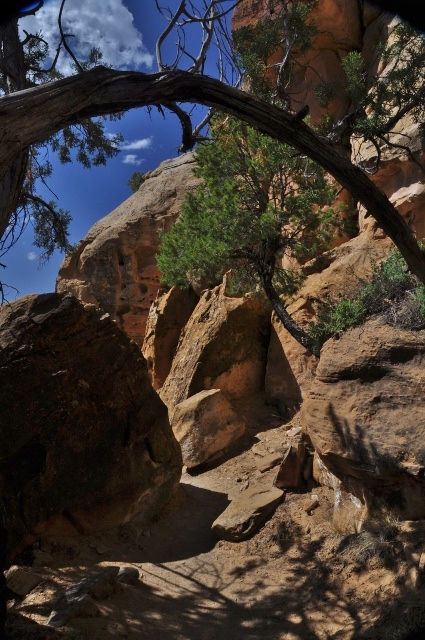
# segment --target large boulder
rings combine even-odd
[[[144,338],[146,322],[151,304],[155,300],[160,284],[160,277],[155,257],[159,247],[159,231],[168,231],[178,216],[185,194],[198,186],[200,180],[193,175],[194,160],[192,152],[175,159],[164,161],[155,171],[151,171],[137,192],[108,215],[94,225],[72,254],[66,257],[59,271],[56,290],[60,292],[68,291],[84,302],[93,303],[107,311],[136,343],[141,346]]]
[[[304,431],[308,434],[321,460],[330,472],[349,485],[349,479],[356,480],[376,497],[380,497],[406,519],[425,517],[425,398],[424,391],[425,333],[421,331],[410,331],[383,323],[382,319],[376,318],[368,321],[362,326],[349,330],[338,339],[331,339],[323,347],[314,383],[307,394],[301,412]]]
[[[107,314],[92,305],[84,305],[69,294],[44,294],[27,296],[3,307],[0,312],[0,385],[2,392],[0,411],[0,484],[4,523],[8,530],[11,553],[19,546],[50,534],[72,534],[92,531],[112,526],[135,517],[150,518],[170,497],[179,480],[182,466],[180,449],[169,425],[166,408],[150,384],[145,361],[137,346],[123,333]]]
[[[161,397],[169,409],[171,417],[176,405],[203,390],[218,389],[231,401],[261,391],[263,387],[267,349],[269,340],[270,324],[270,313],[262,301],[247,297],[231,297],[226,294],[226,278],[223,284],[211,290],[205,291],[182,332],[170,372],[160,392]]]
[[[195,467],[205,462],[243,435],[245,431],[245,425],[235,412],[230,403],[217,388],[206,391],[202,391],[190,397],[176,406],[173,417],[172,426],[175,435],[182,449],[183,464],[190,468]]]
[[[169,373],[182,329],[188,321],[199,299],[192,289],[183,290],[175,286],[165,293],[159,292],[156,300],[152,303],[147,320],[145,337],[142,348],[142,352],[146,359],[149,373],[154,389],[160,389]]]

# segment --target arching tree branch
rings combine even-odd
[[[217,108],[246,122],[265,134],[289,144],[310,157],[324,168],[362,204],[399,248],[411,270],[425,284],[425,260],[411,230],[382,191],[358,168],[339,154],[325,138],[321,137],[302,121],[272,105],[212,78],[179,71],[164,73],[144,74],[140,72],[122,72],[99,67],[71,77],[5,96],[0,98],[0,177],[10,168],[23,149],[36,142],[40,142],[65,127],[76,123],[82,118],[106,115],[118,111],[125,111],[131,108],[152,105],[162,105],[172,102],[191,102]],[[0,232],[4,231],[10,212],[0,211]],[[19,117],[19,137],[16,133],[16,121]]]

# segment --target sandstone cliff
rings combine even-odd
[[[160,284],[155,258],[159,244],[159,232],[169,228],[178,215],[185,193],[198,185],[199,181],[192,174],[193,155],[189,153],[162,163],[156,170],[151,172],[138,191],[115,210],[95,224],[73,254],[66,258],[60,268],[56,287],[58,292],[68,291],[84,302],[93,303],[108,312],[135,342],[141,347],[144,338],[146,322],[151,304],[155,300]]]

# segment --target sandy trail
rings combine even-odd
[[[260,474],[256,467],[255,444],[269,450],[279,447],[285,426],[267,431],[249,430],[244,441],[217,462],[196,475],[184,473],[179,492],[155,522],[146,527],[133,522],[97,535],[46,541],[41,548],[52,556],[51,563],[33,569],[45,579],[23,602],[18,599],[10,602],[13,623],[10,638],[39,640],[61,637],[71,640],[105,640],[118,637],[133,640],[272,640],[352,640],[362,638],[399,640],[406,630],[406,616],[417,624],[425,622],[425,589],[413,591],[406,586],[406,566],[401,546],[387,566],[379,562],[360,569],[337,552],[342,539],[329,526],[332,507],[326,488],[318,488],[320,506],[310,517],[302,510],[307,494],[288,494],[275,513],[254,537],[238,544],[217,540],[211,532],[211,524],[248,482],[272,483],[276,470]],[[71,583],[111,565],[138,567],[141,578],[137,586],[120,585],[111,597],[98,602],[99,613],[96,617],[73,617],[59,636],[46,633],[44,627],[55,597]],[[260,423],[264,429],[272,423],[270,418]],[[34,626],[24,630],[23,621]]]

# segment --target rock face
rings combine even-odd
[[[276,477],[273,484],[280,489],[290,488],[295,489],[299,488],[301,484],[304,465],[306,458],[306,453],[305,446],[302,442],[297,444],[290,445],[284,455]]]
[[[163,162],[157,170],[151,172],[138,191],[110,214],[95,224],[75,251],[65,259],[60,269],[57,282],[57,292],[69,291],[84,302],[93,303],[107,311],[136,343],[141,346],[144,338],[146,322],[151,304],[155,299],[159,288],[159,273],[155,259],[159,244],[159,231],[168,230],[177,217],[186,192],[195,189],[200,180],[193,176],[192,169],[194,165],[193,154],[189,153],[175,159]]]
[[[424,447],[425,427],[424,365],[425,359],[425,335],[423,331],[413,332],[390,326],[375,318],[361,327],[350,329],[338,340],[330,340],[324,345],[314,384],[308,393],[302,408],[303,429],[309,435],[318,454],[329,470],[340,479],[360,480],[360,487],[366,487],[375,495],[386,501],[390,495],[392,505],[405,519],[425,517],[425,451]]]
[[[1,355],[0,382],[2,397],[0,409],[0,482],[5,526],[8,530],[11,552],[22,544],[50,534],[73,534],[110,527],[134,517],[149,518],[169,499],[181,476],[181,453],[168,422],[166,409],[149,382],[145,361],[139,350],[106,314],[91,305],[84,305],[69,294],[45,294],[38,296],[27,296],[3,307],[0,313],[0,351]]]
[[[173,415],[172,428],[182,450],[183,464],[190,468],[195,467],[205,462],[215,454],[220,451],[243,435],[245,428],[244,422],[240,420],[229,402],[218,389],[212,389],[208,391],[202,391],[194,395],[177,405]]]
[[[301,101],[309,105],[312,122],[318,122],[324,111],[320,106],[314,90],[320,80],[327,82],[343,79],[341,60],[349,51],[362,49],[365,29],[379,17],[381,10],[355,0],[319,0],[309,17],[318,28],[318,35],[314,38],[313,49],[301,60],[302,64],[294,69],[292,82],[289,92],[294,101]],[[258,19],[278,15],[279,7],[278,5],[271,16],[267,0],[242,0],[235,9],[232,20],[232,26],[234,30],[254,24]],[[341,96],[332,102],[331,111],[337,120],[346,115],[350,103]],[[270,61],[271,65],[279,61],[279,53]],[[299,106],[294,105],[295,111]]]
[[[160,389],[169,373],[182,329],[189,319],[199,299],[192,289],[183,290],[176,286],[169,291],[158,296],[154,303],[152,303],[147,320],[145,337],[142,350],[147,362],[149,374],[154,388]]]
[[[201,391],[211,389],[220,389],[229,400],[257,392],[263,388],[266,352],[268,347],[270,320],[269,314],[261,302],[255,299],[230,297],[226,295],[226,281],[223,285],[204,292],[188,323],[183,330],[170,372],[160,392],[161,397],[169,409],[171,417],[176,405]]]
[[[304,284],[288,307],[288,310],[301,327],[307,327],[314,317],[317,303],[330,295],[335,296],[347,294],[371,276],[373,267],[385,258],[389,250],[391,243],[374,224],[370,224],[366,230],[357,237],[342,245],[327,252],[303,266],[308,276]],[[283,416],[297,411],[314,380],[318,359],[294,340],[273,313],[265,383],[265,390],[270,400],[278,405]]]

